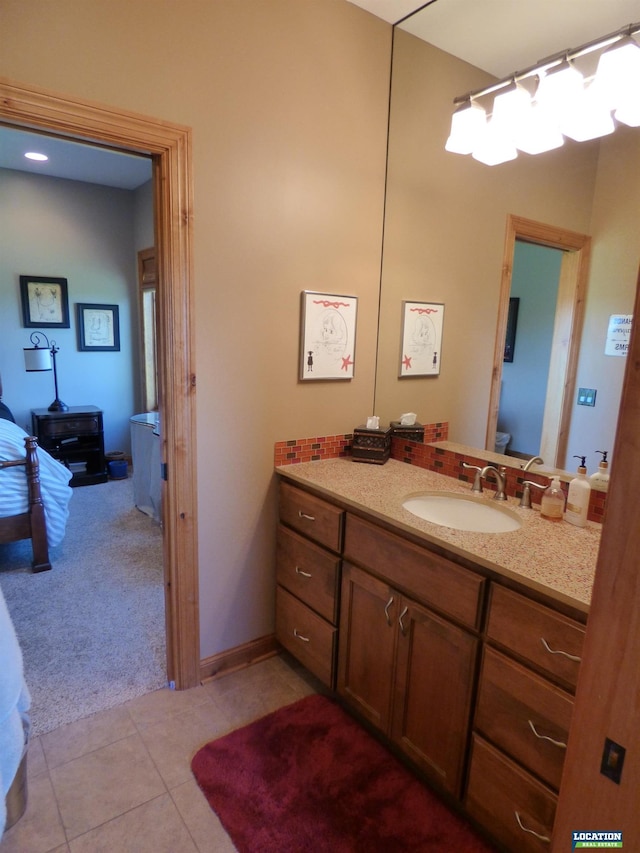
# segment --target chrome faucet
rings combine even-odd
[[[535,456],[529,460],[525,464],[522,469],[524,472],[528,472],[531,466],[535,464],[544,464],[544,460],[539,456]]]
[[[480,481],[491,473],[496,481],[496,493],[493,500],[506,501],[507,497],[505,492],[506,480],[506,468],[502,467],[500,470],[494,466],[490,465],[487,465],[480,471],[479,476]]]
[[[475,471],[474,481],[472,487],[471,492],[481,494],[483,491],[481,480],[481,474],[482,468],[477,466],[472,465],[462,462],[462,468]]]

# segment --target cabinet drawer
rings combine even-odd
[[[281,480],[280,485],[280,519],[286,524],[294,528],[315,541],[337,552],[341,551],[343,538],[343,527],[344,511],[321,499],[307,493]]]
[[[100,421],[97,416],[77,418],[72,417],[63,419],[41,420],[38,426],[39,433],[42,438],[50,437],[63,438],[66,436],[95,435],[99,434],[101,430]]]
[[[277,581],[284,587],[334,625],[337,620],[337,610],[340,558],[322,549],[283,526],[279,524],[277,539]]]
[[[537,675],[490,648],[485,648],[475,722],[475,727],[487,738],[554,788],[559,788],[574,700],[569,694]]]
[[[327,686],[333,689],[334,683],[334,665],[337,633],[336,629],[280,586],[278,586],[276,593],[276,636],[280,643],[298,660]]]
[[[531,663],[560,682],[574,689],[577,681],[585,630],[582,625],[544,606],[530,600],[519,594],[494,584],[492,588],[487,633],[488,638]]]
[[[548,853],[557,803],[554,793],[517,766],[497,750],[478,737],[473,736],[471,766],[465,803],[468,814],[482,825],[509,850],[525,853]]]
[[[356,516],[348,514],[346,523],[345,546],[345,556],[362,566],[370,569],[393,584],[403,589],[423,603],[431,606],[474,628],[479,626],[481,595],[485,579],[419,546],[415,545]]]

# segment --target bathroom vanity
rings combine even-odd
[[[489,535],[446,528],[415,517],[401,506],[406,495],[441,489],[467,494],[470,485],[392,460],[384,466],[362,466],[343,458],[279,468],[280,510],[277,567],[277,637],[281,644],[354,710],[355,714],[375,727],[436,786],[460,802],[467,813],[508,850],[548,851],[568,734],[599,540],[599,524],[584,529],[544,521],[537,510],[520,509],[514,499],[507,503],[522,525],[517,531]]]

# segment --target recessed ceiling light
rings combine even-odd
[[[28,159],[36,161],[46,161],[49,159],[47,155],[41,153],[35,152],[27,152],[24,156]]]

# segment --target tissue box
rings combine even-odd
[[[390,427],[391,427],[392,436],[423,443],[424,441],[424,425],[418,423],[408,426],[409,425],[404,425],[399,421],[391,421]]]
[[[391,428],[368,429],[364,424],[354,429],[353,433],[352,456],[354,461],[383,464],[390,458],[391,444]]]

